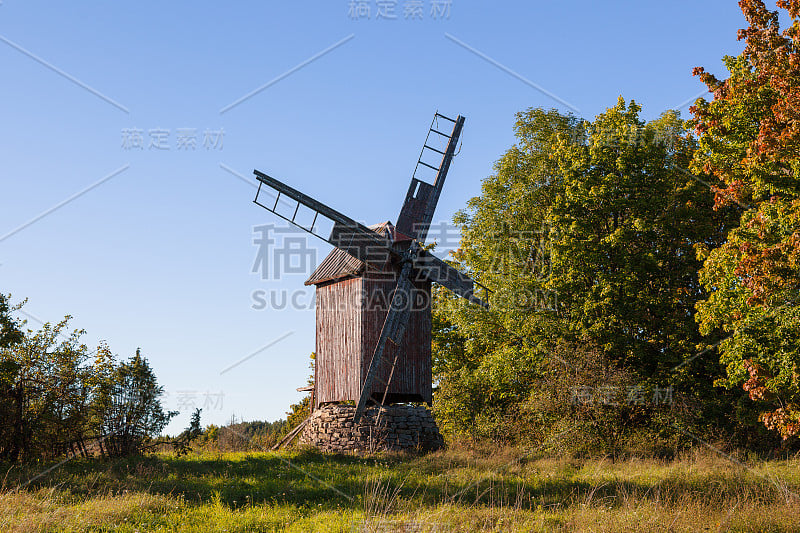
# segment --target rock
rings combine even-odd
[[[328,404],[315,411],[300,436],[300,443],[313,446],[324,451],[344,453],[359,453],[386,450],[431,451],[443,447],[444,442],[430,411],[423,407],[397,405],[382,409],[371,407],[366,410],[359,424],[353,424],[352,419],[356,407],[350,405]]]

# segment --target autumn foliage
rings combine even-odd
[[[800,89],[800,1],[779,1],[776,5],[790,16],[792,23],[785,31],[779,28],[779,12],[769,10],[761,0],[742,0],[739,4],[749,25],[737,34],[746,46],[740,56],[723,58],[731,75],[723,81],[699,67],[694,71],[713,93],[713,101],[702,99],[690,109],[694,116],[691,123],[700,142],[692,170],[716,176],[724,184],[716,188],[716,208],[737,204],[741,210],[740,224],[729,232],[726,243],[714,249],[698,246],[698,252],[706,260],[700,276],[711,296],[697,307],[702,332],[723,331],[728,335],[720,347],[723,362],[727,365],[728,377],[720,382],[730,387],[741,385],[763,409],[760,419],[769,428],[779,431],[784,438],[800,434],[800,374],[798,292],[800,285]]]

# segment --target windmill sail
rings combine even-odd
[[[417,239],[420,243],[424,242],[457,145],[465,119],[460,115],[454,120],[436,112],[419,157],[410,186],[396,224],[398,231]],[[436,173],[432,185],[416,177],[419,171],[432,171]],[[452,130],[448,133],[440,130],[447,129],[443,124],[452,124]]]
[[[375,270],[382,270],[390,256],[398,254],[390,248],[391,242],[383,236],[337,211],[293,188],[257,170],[253,170],[260,184],[254,202],[258,205],[351,255]],[[313,212],[313,219],[308,226],[298,222],[297,217],[300,206],[304,206]],[[291,205],[289,211],[294,211],[291,216],[277,210],[282,196],[289,199]],[[262,188],[265,185],[278,193],[275,197],[269,196],[268,203],[262,203]],[[323,225],[321,218],[333,223],[330,233],[327,237],[319,232]]]
[[[462,297],[473,303],[480,305],[485,308],[489,307],[488,303],[477,297],[474,293],[476,284],[483,289],[486,294],[489,290],[479,284],[463,273],[448,264],[432,254],[424,250],[421,250],[415,263],[415,268],[423,277],[429,281],[437,283],[445,287],[457,295]]]

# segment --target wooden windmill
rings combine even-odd
[[[476,282],[422,248],[464,123],[462,115],[454,120],[437,113],[430,127],[396,225],[387,222],[367,227],[258,170],[253,171],[259,182],[255,203],[333,245],[334,249],[319,266],[305,284],[316,286],[317,327],[315,373],[315,408],[329,402],[356,401],[354,422],[358,422],[367,405],[415,401],[431,403],[431,322],[430,297],[431,283],[437,283],[472,302],[488,308],[487,303],[474,295]],[[431,184],[421,179],[427,171]]]

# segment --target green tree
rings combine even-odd
[[[129,361],[118,364],[105,342],[99,345],[93,359],[86,345],[81,342],[83,330],[68,331],[70,316],[55,325],[47,323],[40,330],[23,332],[22,325],[10,315],[22,305],[10,306],[8,297],[0,295],[0,460],[12,462],[43,458],[51,458],[71,453],[89,455],[92,442],[99,437],[101,449],[111,455],[123,455],[139,451],[143,443],[160,432],[174,413],[164,413],[158,400],[163,390],[158,384],[150,366],[138,351]],[[193,418],[191,428],[180,437],[188,444],[199,432],[199,418]]]
[[[170,442],[173,449],[178,457],[188,454],[192,449],[192,443],[204,434],[201,425],[201,413],[202,409],[196,408],[191,417],[190,423],[189,427],[185,428],[179,435]]]
[[[538,258],[538,272],[547,271],[545,254],[532,258],[529,252],[534,249],[541,250],[549,237],[547,216],[555,196],[562,186],[558,179],[557,162],[551,158],[551,150],[558,139],[579,139],[585,136],[584,124],[576,118],[551,110],[532,109],[517,115],[515,132],[519,141],[495,165],[495,174],[484,179],[481,195],[470,200],[467,209],[457,214],[454,221],[462,227],[462,247],[453,255],[459,267],[493,290],[491,311],[486,311],[454,297],[447,291],[434,288],[432,355],[435,383],[434,408],[441,430],[450,435],[501,438],[510,434],[505,423],[528,395],[532,383],[540,374],[540,364],[547,350],[540,341],[558,326],[552,314],[523,309],[530,297],[546,300],[542,277],[531,273]]]
[[[55,325],[46,324],[37,332],[30,332],[22,338],[21,342],[0,350],[0,359],[6,369],[4,380],[9,403],[6,406],[8,419],[0,449],[0,456],[10,461],[44,456],[51,457],[63,454],[83,435],[88,414],[88,404],[90,392],[86,386],[88,370],[84,365],[88,358],[88,348],[79,341],[83,331],[66,332],[70,316]]]
[[[620,424],[648,424],[652,409],[626,408],[627,387],[641,386],[652,399],[653,389],[671,387],[687,412],[699,409],[698,418],[709,420],[720,413],[720,402],[711,400],[710,383],[720,370],[717,361],[692,357],[703,342],[693,318],[695,303],[705,295],[696,275],[701,266],[693,247],[699,243],[713,246],[721,241],[730,213],[712,211],[713,193],[685,170],[696,147],[676,113],[669,112],[648,123],[639,118],[640,106],[620,100],[591,123],[553,111],[532,109],[517,115],[516,130],[518,141],[495,166],[496,173],[484,181],[481,197],[474,198],[455,220],[462,225],[462,244],[455,257],[476,279],[495,290],[489,312],[464,304],[442,292],[436,293],[435,368],[439,382],[437,411],[446,428],[456,415],[458,427],[476,426],[482,434],[511,435],[509,428],[519,424],[520,407],[542,403],[535,396],[555,374],[581,376],[592,366],[581,363],[589,357],[603,358],[592,386],[600,387],[611,369],[616,377]],[[534,436],[564,414],[558,409],[545,416],[529,410],[527,420],[540,420],[526,431]],[[570,404],[562,386],[555,403]]]
[[[9,305],[10,295],[5,295],[0,292],[0,348],[7,348],[22,341],[23,337],[23,332],[21,331],[19,322],[12,317],[11,313],[14,309],[18,309],[22,305],[19,305],[13,308]]]
[[[720,247],[700,246],[697,252],[705,260],[701,280],[711,295],[697,305],[701,331],[710,335],[726,335],[719,348],[728,374],[720,383],[730,388],[743,387],[762,412],[760,418],[766,426],[779,432],[785,438],[800,434],[800,292],[800,156],[800,20],[800,1],[781,0],[776,4],[790,15],[791,27],[780,32],[777,11],[769,11],[761,0],[744,0],[739,3],[750,26],[738,32],[746,47],[739,56],[723,58],[730,76],[722,81],[698,67],[695,72],[714,94],[712,102],[701,99],[690,109],[694,116],[691,122],[700,140],[693,166],[694,171],[714,174],[722,183],[717,189],[716,206],[740,205],[741,217]]]
[[[18,380],[19,364],[7,355],[4,350],[20,343],[24,337],[19,324],[11,315],[12,309],[9,303],[10,297],[0,293],[0,350],[3,355],[0,359],[0,457],[12,459],[12,443],[15,437],[14,422],[18,415],[18,411],[21,404],[17,399],[18,391],[14,388]]]
[[[139,453],[148,441],[159,434],[177,412],[164,412],[160,400],[164,390],[158,383],[155,375],[146,359],[137,347],[136,353],[132,358],[108,369],[106,378],[100,382],[93,404],[95,430],[100,438],[103,452],[109,456],[123,456]],[[108,363],[103,361],[102,366],[108,368]]]
[[[310,416],[312,411],[312,392],[302,398],[298,403],[290,405],[290,409],[287,413],[286,423],[281,427],[284,434],[288,433]],[[309,356],[310,360],[309,366],[312,371],[307,380],[307,385],[314,386],[314,379],[315,373],[314,368],[316,355],[313,351]]]

